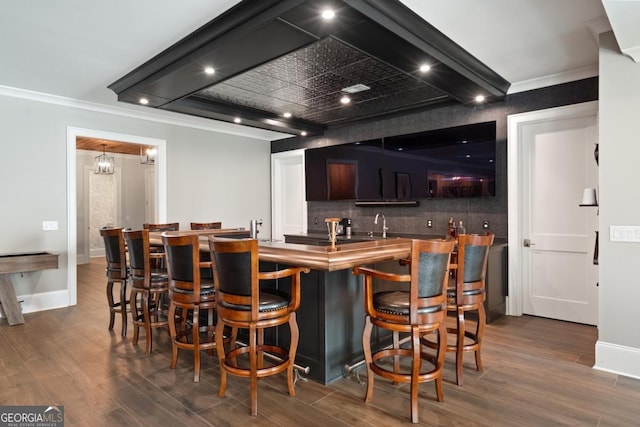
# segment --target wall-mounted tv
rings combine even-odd
[[[496,122],[481,123],[385,138],[384,143],[384,180],[398,183],[398,177],[410,176],[410,198],[446,198],[495,196],[496,159]],[[396,198],[406,197],[407,192],[406,188],[401,195],[396,188]],[[390,196],[389,191],[385,196]]]
[[[495,196],[495,179],[496,131],[495,122],[482,123],[356,142],[328,147],[306,150],[305,158],[307,178],[306,182],[307,200],[401,200],[435,198],[474,197]]]

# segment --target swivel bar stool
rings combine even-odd
[[[447,345],[447,351],[456,352],[456,381],[459,386],[463,384],[463,356],[465,352],[474,352],[477,370],[482,372],[481,348],[484,329],[486,322],[486,315],[484,304],[486,298],[485,285],[487,264],[489,251],[494,239],[494,234],[490,232],[484,235],[470,234],[462,234],[458,236],[457,257],[457,264],[455,274],[455,281],[447,291],[447,311],[456,313],[456,327],[447,330],[456,336],[456,345]],[[467,330],[466,313],[473,311],[477,313],[476,327],[474,331]]]
[[[129,303],[127,299],[127,286],[129,277],[126,259],[126,254],[122,228],[105,228],[100,229],[100,234],[103,238],[105,249],[105,254],[107,265],[106,269],[107,283],[106,291],[110,315],[109,330],[113,330],[116,313],[120,313],[122,321],[121,334],[125,338],[127,331],[127,314]],[[115,283],[119,283],[120,287],[119,294],[119,299],[115,299],[113,289]]]
[[[364,275],[365,324],[362,336],[362,341],[367,371],[367,389],[364,402],[371,402],[373,397],[374,373],[395,382],[410,383],[410,396],[411,418],[413,423],[418,423],[418,387],[420,382],[435,381],[437,400],[443,401],[442,373],[446,350],[446,288],[450,257],[455,240],[411,240],[411,258],[408,263],[410,270],[410,274],[395,274],[358,266],[352,270],[354,275]],[[392,331],[393,339],[392,347],[373,352],[371,346],[371,336],[374,326]],[[420,338],[424,333],[435,333],[437,337],[437,350],[435,355],[423,351]],[[398,283],[397,290],[373,293],[373,278]],[[408,335],[409,348],[401,346],[400,333]],[[402,364],[402,358],[411,362],[408,367]],[[387,360],[391,362],[389,366],[382,364]]]
[[[251,379],[251,415],[257,415],[258,379],[286,371],[289,396],[295,396],[294,385],[294,365],[299,337],[299,332],[295,313],[300,303],[300,272],[309,272],[310,269],[295,267],[269,272],[258,272],[258,241],[254,239],[228,239],[209,237],[216,291],[218,320],[216,326],[216,344],[221,374],[219,396],[224,398],[228,374]],[[288,323],[290,331],[290,343],[287,350],[282,343],[268,344],[264,342],[264,330]],[[248,330],[248,346],[237,346],[234,339],[229,350],[225,350],[223,342],[223,330],[225,325],[232,328]],[[281,290],[272,290],[260,289],[260,281],[281,280],[290,277],[290,294],[286,294]],[[248,360],[248,365],[236,363],[240,356]],[[270,353],[277,358],[265,358],[265,353]]]
[[[149,230],[139,230],[137,231],[127,231],[123,232],[129,255],[131,287],[130,305],[134,329],[134,334],[132,340],[133,344],[137,344],[139,336],[139,328],[144,328],[146,340],[146,352],[150,355],[152,348],[152,329],[163,328],[168,329],[167,313],[168,295],[168,274],[166,270],[153,267],[152,260],[165,257],[163,253],[150,253]]]
[[[200,311],[210,311],[212,320],[216,304],[216,299],[213,280],[201,277],[201,269],[211,271],[211,262],[201,262],[200,256],[199,235],[167,235],[163,233],[162,237],[167,259],[169,283],[169,308],[168,317],[172,348],[172,356],[170,367],[176,369],[178,357],[178,349],[193,351],[194,365],[194,382],[199,382],[200,376],[200,361],[201,351],[205,350],[212,352],[216,345],[213,324],[200,324]]]

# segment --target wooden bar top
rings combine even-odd
[[[410,255],[411,239],[401,238],[390,238],[344,244],[338,244],[334,247],[286,243],[273,241],[267,239],[259,241],[259,254],[260,260],[293,266],[310,268],[315,270],[334,271],[353,268],[357,266],[398,259],[406,258]],[[201,251],[209,251],[208,239],[210,235],[221,237],[233,237],[233,234],[218,232],[216,233],[200,233]],[[162,244],[161,233],[150,233],[150,244],[158,245]],[[175,231],[166,234],[189,234],[193,231]]]
[[[338,244],[334,247],[326,246],[317,246],[276,242],[260,242],[259,248],[260,260],[295,266],[308,267],[316,270],[331,271],[336,271],[379,262],[402,259],[410,256],[411,240],[402,238],[391,238],[344,244]]]

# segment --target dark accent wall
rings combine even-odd
[[[419,199],[418,207],[356,207],[353,201],[308,202],[308,231],[326,231],[324,217],[351,217],[355,234],[373,231],[378,235],[381,231],[381,224],[373,225],[375,214],[381,211],[385,216],[390,233],[446,234],[449,217],[464,221],[467,232],[482,232],[482,221],[489,221],[490,228],[499,237],[506,237],[508,232],[507,211],[507,119],[509,115],[598,100],[598,77],[586,79],[524,92],[508,95],[505,101],[471,107],[460,105],[452,105],[414,112],[346,126],[331,128],[319,137],[295,137],[271,142],[271,153],[303,148],[316,148],[358,141],[496,120],[496,197],[460,199]],[[427,228],[427,220],[433,220],[433,228]]]

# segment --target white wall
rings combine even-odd
[[[182,228],[189,228],[190,221],[199,222],[221,221],[224,228],[248,227],[251,218],[263,219],[260,237],[269,237],[271,228],[270,209],[270,142],[251,141],[239,136],[214,134],[195,129],[183,129],[180,142],[176,144],[167,143],[168,171],[168,191],[170,198],[168,205],[167,222],[179,221]]]
[[[622,243],[609,241],[609,230],[611,225],[640,226],[640,200],[637,189],[638,177],[638,160],[640,156],[640,138],[638,130],[638,123],[640,116],[640,65],[620,53],[612,33],[605,33],[600,37],[599,110],[599,227],[600,232],[599,261],[599,287],[600,295],[599,338],[596,347],[596,367],[640,378],[640,310],[637,305],[640,300],[640,283],[637,265],[640,258],[640,243]]]
[[[60,254],[59,269],[12,276],[17,294],[25,299],[23,306],[25,312],[42,309],[53,292],[56,297],[66,292],[68,276],[67,245],[67,147],[67,128],[72,127],[154,138],[166,141],[168,177],[167,204],[169,221],[179,221],[184,226],[193,220],[215,219],[223,221],[223,226],[248,226],[249,220],[259,214],[264,219],[264,230],[270,230],[270,145],[269,141],[168,124],[33,100],[0,95],[0,201],[0,253],[39,251],[48,251]],[[59,231],[42,231],[42,220],[56,220],[59,224]],[[35,294],[41,296],[37,303],[31,296]]]

